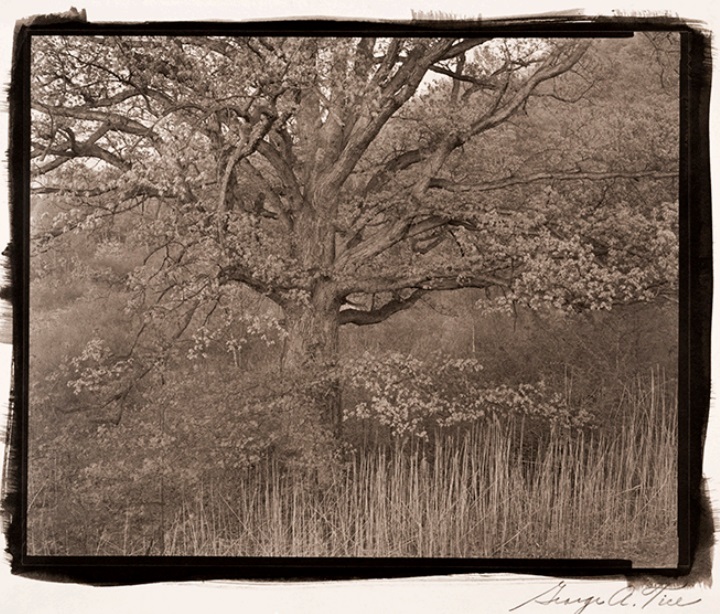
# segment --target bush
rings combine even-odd
[[[410,435],[425,439],[435,430],[473,424],[479,420],[494,419],[507,419],[513,416],[532,416],[543,420],[549,425],[557,424],[567,427],[580,427],[587,423],[588,415],[582,412],[574,412],[559,393],[550,393],[542,380],[510,386],[500,381],[487,380],[481,363],[471,358],[454,358],[438,353],[423,359],[391,352],[383,354],[365,353],[362,357],[345,362],[342,373],[347,405],[345,415],[347,421],[374,423],[388,428],[392,436],[398,437]]]

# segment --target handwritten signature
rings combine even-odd
[[[572,614],[580,614],[592,605],[611,607],[617,606],[634,608],[641,610],[645,609],[649,606],[684,607],[699,603],[701,599],[697,599],[686,601],[683,596],[672,592],[681,590],[685,587],[658,586],[638,587],[628,586],[619,589],[608,596],[591,595],[586,597],[567,596],[568,586],[563,580],[552,587],[508,610],[512,612],[531,604],[544,605],[578,605]]]

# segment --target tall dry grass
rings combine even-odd
[[[539,437],[522,418],[488,421],[451,434],[439,434],[429,442],[408,439],[357,451],[344,464],[328,468],[322,481],[310,474],[287,471],[279,461],[269,461],[236,474],[233,485],[207,482],[168,497],[154,495],[140,508],[118,500],[113,486],[97,489],[106,513],[93,515],[89,502],[73,505],[70,486],[47,475],[28,505],[28,552],[35,554],[82,554],[382,557],[407,556],[440,557],[598,557],[627,558],[642,566],[675,566],[677,550],[677,419],[675,385],[655,373],[626,387],[611,422],[593,430],[575,431],[553,428]]]
[[[624,418],[602,429],[584,432],[554,429],[531,445],[526,445],[527,426],[520,418],[476,424],[462,433],[439,435],[428,444],[406,441],[357,453],[345,464],[332,469],[330,482],[320,486],[311,476],[286,473],[278,462],[270,462],[238,474],[235,495],[231,497],[211,484],[183,498],[178,512],[164,531],[163,554],[188,555],[392,557],[397,556],[450,557],[601,557],[628,558],[642,566],[672,566],[676,564],[677,415],[674,389],[655,372],[650,379],[628,386],[616,414]]]

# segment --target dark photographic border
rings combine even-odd
[[[712,249],[709,144],[710,40],[698,25],[671,19],[601,18],[525,18],[479,22],[409,22],[405,23],[317,20],[235,23],[205,23],[183,22],[131,24],[91,24],[76,18],[46,16],[17,27],[15,34],[10,102],[10,155],[12,243],[8,251],[11,262],[14,346],[10,420],[6,430],[8,447],[4,484],[3,511],[13,573],[29,577],[96,584],[132,584],[163,581],[220,579],[303,579],[393,578],[464,573],[511,572],[573,577],[611,575],[676,577],[709,576],[709,565],[703,552],[711,547],[712,521],[709,501],[703,490],[702,459],[710,400],[710,329],[712,290]],[[346,36],[370,33],[387,36],[443,36],[494,35],[510,37],[623,37],[641,31],[678,31],[681,37],[680,104],[680,243],[679,326],[678,567],[662,569],[632,569],[631,561],[612,559],[536,559],[388,558],[108,557],[30,556],[26,554],[28,369],[29,359],[29,286],[30,50],[32,37],[55,34],[78,35],[235,35]]]

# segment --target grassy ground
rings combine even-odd
[[[581,557],[631,558],[639,565],[674,566],[676,553],[676,443],[674,401],[654,387],[628,391],[626,419],[610,430],[584,433],[554,429],[546,440],[529,448],[524,443],[523,423],[513,421],[478,424],[463,434],[437,437],[430,445],[401,444],[356,454],[344,468],[335,471],[330,486],[319,488],[309,479],[284,475],[279,466],[271,463],[238,476],[240,496],[231,500],[212,487],[187,500],[166,534],[166,553],[269,556]]]
[[[427,443],[405,440],[352,453],[344,464],[333,467],[321,487],[314,475],[290,473],[277,462],[266,462],[235,474],[232,490],[209,481],[177,495],[160,510],[145,516],[145,530],[137,531],[129,520],[137,509],[113,516],[114,526],[95,527],[87,552],[66,551],[68,524],[58,529],[59,506],[38,505],[31,517],[28,551],[37,554],[137,554],[253,556],[448,557],[535,557],[628,558],[637,566],[660,567],[676,565],[676,487],[677,483],[676,402],[665,383],[652,379],[627,389],[615,423],[583,432],[555,428],[538,439],[521,418],[481,422],[465,430],[437,436]],[[89,518],[83,529],[94,526]]]

